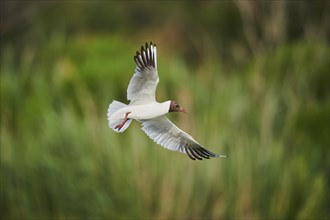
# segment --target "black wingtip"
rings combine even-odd
[[[147,41],[145,44],[145,50],[147,50],[152,46],[156,47],[156,45],[154,42],[153,44],[151,40],[149,44],[148,43]],[[141,49],[141,51],[143,47],[142,45]]]
[[[197,160],[207,159],[211,159],[213,157],[227,157],[223,155],[219,155],[212,152],[206,149],[200,145],[194,145],[190,146],[185,146],[185,150],[187,155],[193,160],[199,159]]]
[[[134,56],[134,60],[140,70],[141,71],[149,67],[156,67],[156,58],[155,60],[156,55],[155,50],[153,51],[151,47],[152,45],[152,41],[150,41],[150,45],[149,46],[147,41],[145,44],[145,48],[143,44],[141,47],[141,50],[136,52],[136,55]],[[156,47],[155,43],[154,46],[155,47]],[[151,52],[152,51],[154,52]]]

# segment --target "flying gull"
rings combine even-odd
[[[179,104],[171,100],[160,103],[156,101],[155,94],[156,88],[159,81],[157,62],[157,54],[156,45],[150,42],[149,46],[146,42],[145,49],[142,45],[140,52],[136,52],[136,56],[134,56],[134,60],[137,66],[128,86],[127,93],[127,98],[130,102],[128,105],[115,100],[110,104],[107,112],[108,124],[110,128],[117,132],[124,132],[129,126],[133,118],[134,119],[141,123],[143,131],[153,140],[158,144],[169,150],[176,151],[187,154],[192,160],[197,160],[208,159],[212,157],[227,157],[223,155],[218,155],[206,149],[196,141],[191,136],[174,125],[165,115],[170,112],[186,112]]]

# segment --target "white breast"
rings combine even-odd
[[[128,106],[121,109],[120,109],[111,116],[110,120],[116,120],[121,119],[125,117],[126,113],[130,112],[128,116],[128,118],[139,120],[143,120],[150,119],[164,115],[169,112],[170,101],[165,101],[167,102],[161,103],[156,102],[154,103],[142,105],[128,105]]]

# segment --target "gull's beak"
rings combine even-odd
[[[180,112],[182,112],[188,114],[186,110],[182,108],[180,108]]]

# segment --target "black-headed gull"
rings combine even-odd
[[[177,151],[187,154],[193,160],[197,159],[201,160],[204,158],[208,159],[211,157],[226,157],[224,156],[213,153],[204,148],[188,134],[177,127],[168,119],[164,115],[170,112],[186,112],[174,101],[166,101],[162,103],[157,102],[155,98],[155,92],[159,80],[157,68],[157,54],[156,45],[150,42],[150,46],[146,43],[145,48],[141,46],[141,52],[137,52],[133,59],[137,65],[133,76],[128,86],[127,93],[127,99],[131,102],[127,105],[117,101],[113,101],[109,106],[107,113],[109,127],[118,132],[123,132],[128,128],[133,118],[142,124],[142,130],[153,140],[158,144],[170,150]]]

